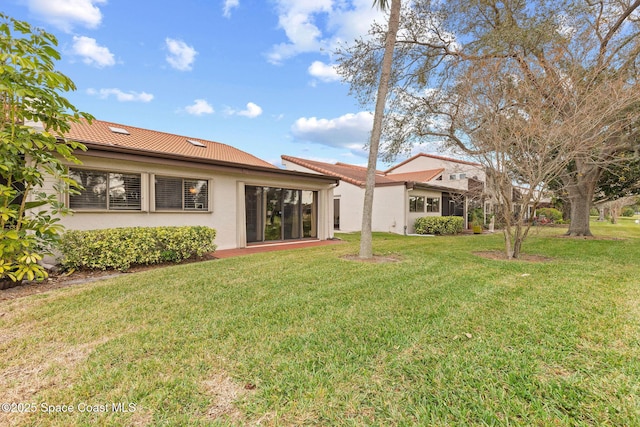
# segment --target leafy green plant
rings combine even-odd
[[[554,223],[560,223],[563,219],[563,217],[562,212],[554,208],[540,208],[536,210],[536,213],[539,218],[540,217],[544,216],[546,218],[550,221]]]
[[[432,234],[441,235],[456,234],[461,232],[464,225],[464,221],[462,217],[452,216],[444,216],[442,217],[423,217],[416,219],[414,226],[416,234]]]
[[[622,216],[625,217],[633,217],[635,214],[635,212],[633,208],[629,206],[626,207],[622,209]]]
[[[178,262],[193,256],[201,256],[206,253],[215,251],[216,245],[213,243],[216,235],[216,230],[202,226],[184,226],[182,227],[132,227],[82,231],[78,230],[67,231],[62,237],[60,247],[63,256],[61,262],[66,269],[78,268],[127,270],[133,265],[143,265],[167,262]]]
[[[482,219],[484,214],[482,209],[481,207],[477,207],[475,208],[470,210],[468,214],[468,220],[471,224],[475,226],[480,225],[481,227],[482,223]]]
[[[481,208],[474,208],[470,213],[470,220],[472,228],[474,234],[481,234],[483,231],[483,223],[482,219],[483,217],[483,213]]]
[[[32,28],[28,23],[0,14],[0,103],[2,110],[0,117],[0,283],[19,282],[24,278],[42,280],[47,277],[47,272],[38,262],[44,254],[50,254],[62,230],[57,216],[68,212],[56,194],[47,194],[41,191],[45,178],[50,176],[58,185],[57,192],[77,185],[69,176],[63,162],[79,163],[73,150],[86,148],[81,144],[57,138],[69,129],[69,122],[78,120],[82,117],[90,120],[92,116],[80,112],[59,93],[75,90],[75,85],[68,77],[56,70],[54,61],[61,58],[55,48],[57,41],[54,36],[42,30]]]

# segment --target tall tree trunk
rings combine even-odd
[[[375,178],[377,166],[377,161],[382,130],[382,125],[389,83],[391,75],[394,48],[399,25],[401,0],[392,0],[387,32],[385,42],[385,49],[383,57],[380,79],[377,93],[373,127],[370,140],[368,163],[365,189],[359,258],[373,258],[372,239],[372,220],[373,200],[375,185]]]
[[[596,186],[602,172],[600,167],[593,165],[586,165],[578,163],[577,172],[564,178],[566,189],[571,207],[571,220],[569,228],[566,234],[569,236],[592,236],[589,223],[590,217],[590,209],[592,205]]]
[[[520,257],[523,241],[523,237],[517,232],[515,238],[514,236],[513,249],[513,253],[512,255],[513,259],[519,259]]]
[[[504,227],[503,232],[505,243],[505,254],[507,259],[513,259],[514,252],[512,244],[512,240],[511,231],[509,227]]]
[[[519,260],[521,252],[523,243],[526,236],[523,227],[523,223],[525,220],[524,213],[520,212],[516,221],[517,221],[514,227],[513,248],[513,253],[512,257]],[[528,205],[523,203],[522,210],[526,210]]]
[[[611,209],[611,222],[612,224],[616,224],[618,223],[618,219],[620,215],[620,211],[618,207],[618,206],[613,205]]]

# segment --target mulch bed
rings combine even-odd
[[[505,251],[477,251],[472,253],[480,257],[488,259],[497,260],[508,260]],[[521,254],[519,259],[513,259],[513,261],[539,262],[548,262],[553,261],[553,258],[545,257],[539,255],[529,254]]]
[[[102,280],[127,274],[170,266],[212,260],[217,258],[212,254],[206,254],[202,257],[196,258],[190,258],[179,263],[170,262],[161,264],[133,266],[125,272],[113,270],[79,270],[71,273],[59,272],[49,274],[49,278],[41,282],[32,282],[26,281],[15,287],[3,290],[0,290],[0,301],[19,298],[41,293],[48,292],[55,289]]]
[[[554,237],[561,238],[569,239],[584,240],[593,240],[614,241],[622,241],[627,239],[622,238],[606,236],[574,236],[563,234],[562,235],[558,235]]]
[[[346,255],[339,258],[351,261],[370,263],[382,263],[397,262],[401,260],[399,256],[390,255],[388,256],[383,256],[375,255],[371,258],[361,258],[357,255]]]
[[[19,298],[35,294],[47,292],[54,289],[101,280],[124,274],[132,273],[174,265],[205,261],[233,256],[246,255],[252,253],[307,247],[339,243],[343,242],[339,239],[331,239],[333,240],[303,242],[293,245],[267,245],[259,247],[217,251],[199,258],[194,257],[183,261],[179,263],[172,262],[152,265],[146,265],[134,266],[125,272],[110,270],[83,270],[75,271],[71,274],[61,273],[50,273],[49,278],[42,282],[25,282],[18,286],[0,291],[0,301],[5,300]],[[376,260],[368,262],[392,262],[386,261]]]

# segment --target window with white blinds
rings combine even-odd
[[[69,169],[70,176],[79,183],[82,187],[78,194],[69,194],[69,207],[78,210],[141,210],[141,174],[113,173],[93,170],[73,169]]]
[[[209,211],[209,202],[208,181],[204,180],[155,176],[155,211],[170,210]]]
[[[181,210],[183,206],[182,178],[173,178],[161,177],[155,176],[155,210]]]

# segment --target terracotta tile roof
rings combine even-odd
[[[200,158],[253,166],[267,167],[277,169],[277,167],[250,154],[225,144],[201,139],[177,135],[120,124],[96,120],[90,125],[84,120],[79,123],[73,123],[65,138],[85,143],[101,144],[107,146],[114,146],[152,152],[169,154],[184,157]],[[114,132],[112,128],[125,130],[128,134]]]
[[[360,170],[364,169],[366,171],[367,168],[363,166],[360,166],[346,163],[340,162],[336,162],[335,165],[350,167],[356,169],[360,169]],[[376,170],[376,173],[380,175],[384,175],[385,173],[384,171]]]
[[[366,181],[366,167],[358,166],[339,162],[334,164],[298,158],[290,156],[282,155],[282,159],[286,160],[323,174],[336,177],[346,182],[360,186],[364,186]],[[376,185],[385,185],[402,184],[408,182],[418,182],[425,183],[437,177],[445,169],[436,169],[416,172],[393,174],[386,174],[377,170],[376,177]]]
[[[344,181],[359,186],[364,186],[366,181],[366,167],[359,166],[342,163],[338,163],[334,164],[322,162],[282,155],[281,158],[320,173],[339,178]],[[397,181],[389,179],[381,172],[378,172],[376,176],[376,185],[392,184],[397,183]]]
[[[446,161],[475,166],[482,167],[482,165],[478,163],[471,162],[437,155],[422,153],[420,153],[386,170],[385,173],[389,173],[399,167],[416,159],[420,157],[426,157]]]
[[[444,172],[444,168],[438,168],[440,169],[426,170],[413,172],[401,173],[386,174],[385,176],[388,178],[397,180],[405,182],[428,182],[436,178]]]

